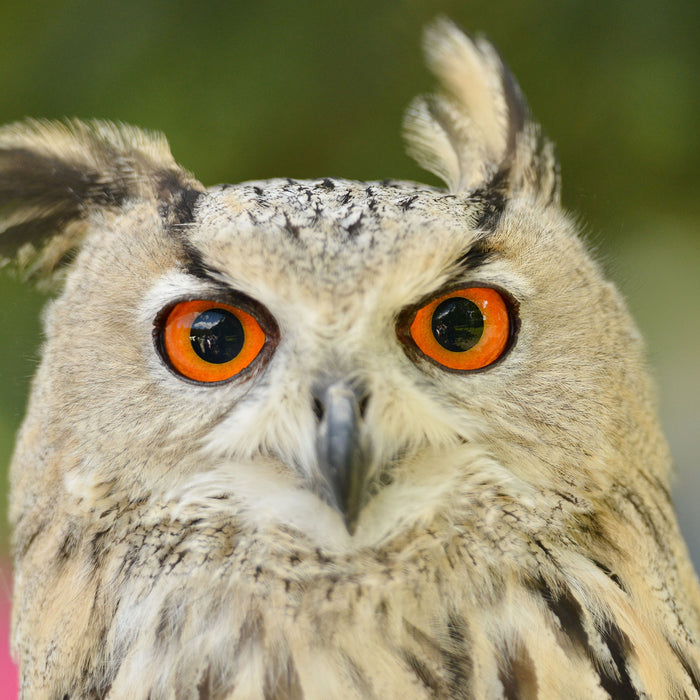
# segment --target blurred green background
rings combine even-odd
[[[565,206],[578,213],[589,239],[610,274],[622,288],[648,341],[651,361],[660,387],[660,407],[678,469],[674,489],[683,527],[696,562],[700,564],[700,484],[696,457],[700,451],[700,195],[700,35],[700,4],[695,0],[662,3],[649,0],[486,1],[382,0],[271,2],[167,2],[163,0],[4,2],[0,8],[0,123],[30,117],[108,118],[166,132],[176,158],[207,184],[277,176],[310,177],[330,175],[361,179],[408,178],[434,182],[405,156],[399,132],[403,109],[414,95],[433,86],[420,53],[421,27],[439,12],[449,15],[468,30],[487,34],[498,46],[517,75],[534,112],[558,147],[562,164]],[[44,297],[3,273],[0,277],[0,323],[5,330],[0,348],[0,469],[4,474],[42,341],[38,314]],[[0,535],[6,548],[6,496],[0,491]]]

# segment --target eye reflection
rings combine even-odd
[[[434,311],[431,322],[433,335],[439,344],[444,348],[452,352],[464,352],[475,346],[482,337],[484,328],[484,319],[481,311],[475,303],[468,299],[461,297],[453,297],[441,302]]]
[[[199,357],[208,362],[218,364],[229,362],[240,354],[244,344],[245,334],[242,324],[236,316],[228,311],[218,308],[205,311],[196,318],[192,324],[190,331],[190,341],[194,350]]]

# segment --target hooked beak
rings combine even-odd
[[[350,534],[354,534],[362,504],[368,461],[361,434],[362,418],[359,399],[350,385],[341,380],[327,386],[319,395],[316,406],[320,419],[317,434],[317,457],[320,472],[326,483],[322,489],[323,495],[330,505],[340,513]]]

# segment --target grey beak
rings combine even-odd
[[[317,396],[317,409],[320,419],[317,435],[317,454],[319,469],[326,483],[322,490],[328,502],[342,514],[349,534],[354,534],[361,507],[367,469],[367,459],[366,450],[362,447],[360,402],[353,388],[345,382],[339,381],[329,385]]]

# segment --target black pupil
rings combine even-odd
[[[224,309],[215,308],[201,313],[193,322],[190,331],[190,340],[195,353],[206,362],[218,364],[222,364],[230,361],[239,355],[243,347],[244,341],[244,330],[240,321],[234,314]]]
[[[463,297],[452,297],[440,303],[436,308],[432,317],[432,331],[435,338],[440,345],[448,351],[457,352],[463,352],[472,348],[478,343],[483,333],[484,319],[481,311],[475,303]]]

